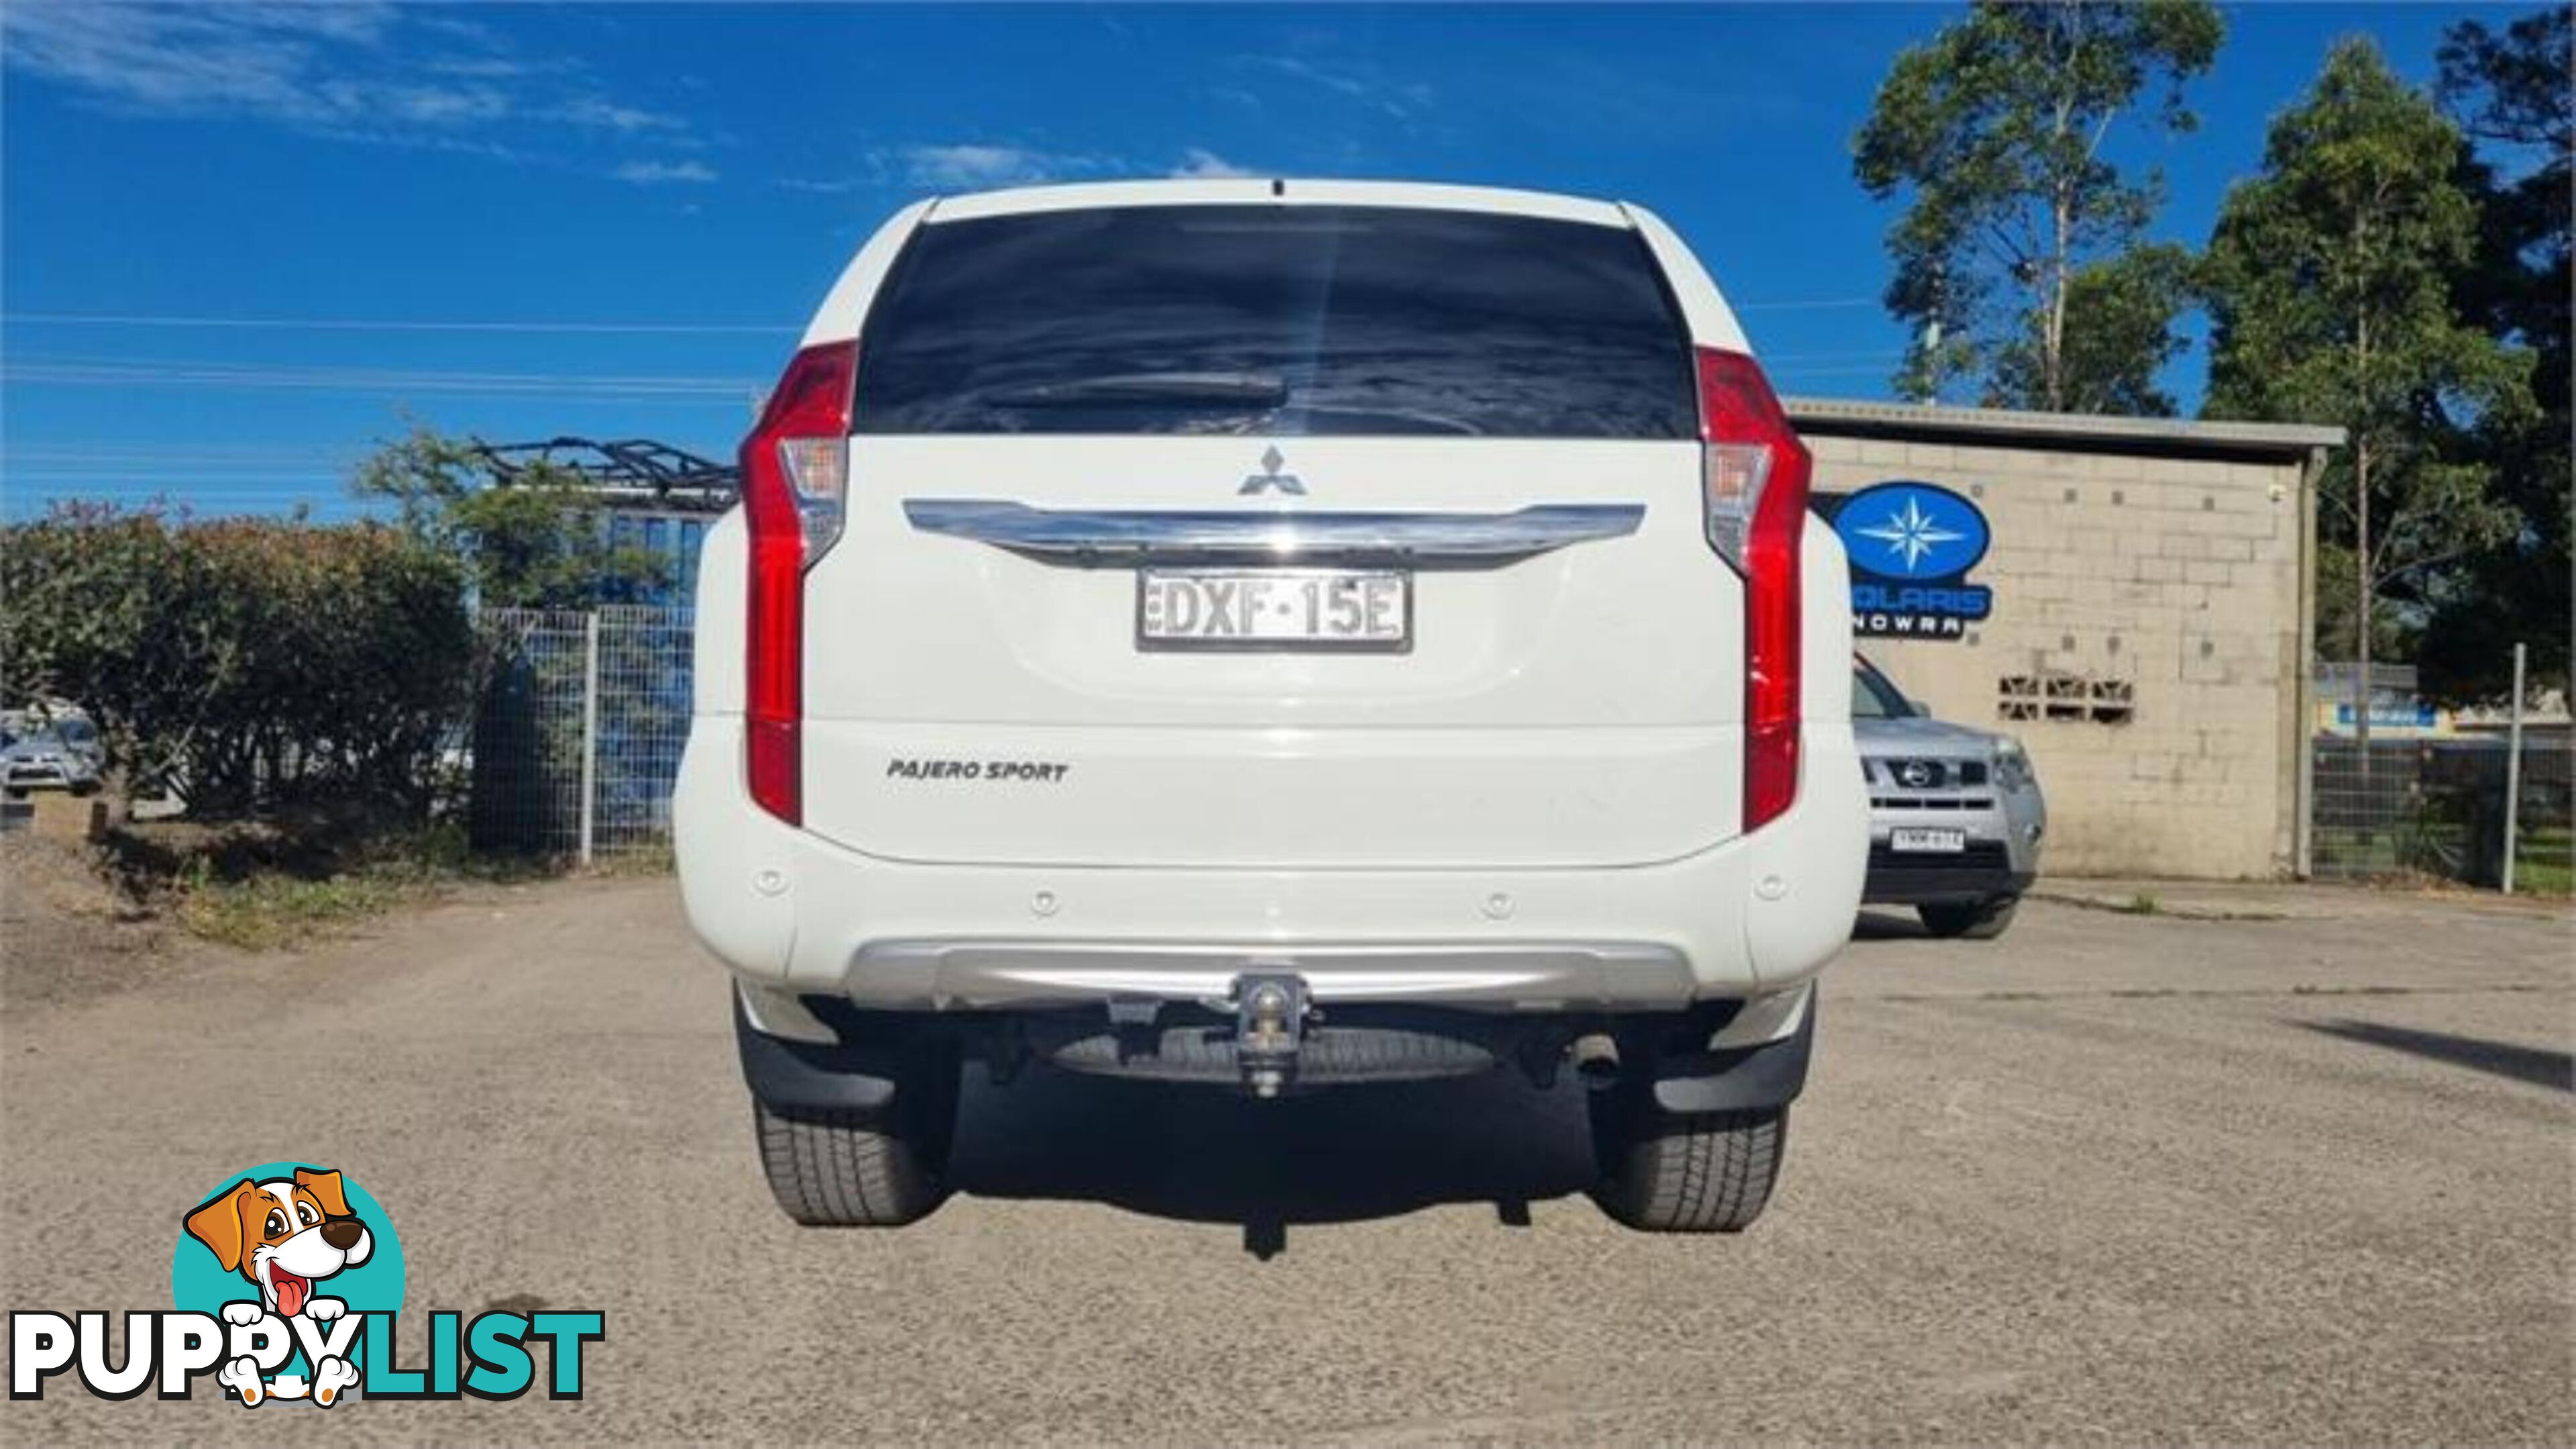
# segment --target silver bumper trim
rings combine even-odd
[[[917,531],[974,540],[1050,564],[1091,569],[1146,565],[1320,565],[1430,569],[1488,569],[1585,541],[1630,535],[1640,527],[1645,507],[1635,504],[1543,504],[1499,514],[1431,512],[1177,511],[1049,510],[1009,501],[972,499],[908,499],[905,516]]]
[[[1586,1009],[1635,1010],[1678,1008],[1694,1000],[1695,982],[1686,959],[1671,947],[1648,943],[1451,943],[1348,945],[1273,943],[1222,946],[1024,941],[878,941],[858,951],[843,981],[846,994],[858,1006],[883,1009],[966,1010],[1080,1005],[1119,999],[1223,1001],[1236,977],[1250,971],[1294,973],[1318,1002],[1413,1004],[1508,1012]]]

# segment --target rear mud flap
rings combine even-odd
[[[1801,1093],[1807,1074],[1814,1032],[1817,1002],[1810,1000],[1798,1030],[1787,1038],[1733,1051],[1664,1055],[1655,1063],[1652,1096],[1657,1107],[1671,1113],[1702,1113],[1767,1109],[1786,1106]]]
[[[894,1101],[898,1063],[891,1052],[792,1040],[765,1034],[752,1025],[737,996],[732,1007],[744,1079],[756,1097],[771,1108],[790,1111],[883,1110]]]

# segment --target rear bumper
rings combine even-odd
[[[1079,1000],[1148,999],[1212,1002],[1228,1000],[1235,979],[1249,972],[1292,971],[1319,1000],[1350,1003],[1435,1001],[1449,1006],[1506,1010],[1653,1009],[1690,1001],[1697,994],[1689,963],[1671,946],[1648,943],[1417,942],[1396,946],[1242,942],[1212,945],[1070,942],[1027,938],[1012,940],[880,941],[861,947],[840,992],[855,1004],[876,1009],[1010,1009]]]
[[[713,714],[694,720],[674,805],[679,875],[689,920],[701,940],[748,985],[902,1011],[970,1011],[1088,1004],[1116,998],[1221,999],[1234,976],[1251,967],[1303,975],[1318,1002],[1411,1003],[1490,1011],[1657,1010],[1778,991],[1812,977],[1848,938],[1861,890],[1866,804],[1847,726],[1810,725],[1798,804],[1759,832],[1674,861],[1618,868],[1283,870],[924,864],[869,856],[784,825],[753,807],[740,783],[740,718]]]
[[[1784,1107],[1802,1092],[1812,1051],[1816,1010],[1813,986],[1801,986],[1757,1001],[1617,1016],[1511,1016],[1435,1007],[1346,1005],[1306,1024],[1291,1075],[1299,1088],[1435,1080],[1517,1064],[1542,1086],[1551,1085],[1577,1036],[1606,1031],[1664,1111],[1698,1113]],[[1122,1025],[1098,1005],[1026,1012],[929,1015],[874,1013],[810,996],[789,1011],[800,1034],[778,1034],[754,1012],[754,992],[737,989],[734,1016],[743,1075],[757,1097],[775,1111],[880,1111],[927,1072],[953,1071],[961,1060],[980,1057],[1005,1077],[1031,1057],[1072,1072],[1181,1084],[1239,1086],[1248,1075],[1236,1022],[1199,1007],[1169,1007]],[[783,1002],[773,994],[763,1008],[776,1017]]]

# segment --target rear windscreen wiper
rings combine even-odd
[[[1269,408],[1285,403],[1289,385],[1278,374],[1258,372],[1173,372],[1114,375],[993,392],[979,399],[989,405],[1017,408],[1071,407],[1113,405],[1209,405]]]
[[[1399,424],[1399,431],[1427,433],[1482,436],[1484,430],[1468,420],[1419,409],[1361,404],[1334,405],[1310,400],[1299,402],[1295,412],[1306,417],[1342,417]],[[1353,428],[1349,431],[1367,431],[1363,428]]]

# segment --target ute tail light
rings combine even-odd
[[[1743,578],[1746,687],[1744,714],[1743,829],[1750,831],[1784,813],[1797,796],[1801,715],[1800,554],[1813,463],[1756,362],[1745,354],[1700,348],[1696,354],[1704,445],[1704,500],[1707,538],[1715,551]]]
[[[856,356],[855,342],[810,346],[795,355],[741,448],[740,463],[749,545],[747,619],[746,774],[751,795],[760,808],[790,824],[801,824],[801,744],[804,573],[840,538],[846,512],[848,446]]]

